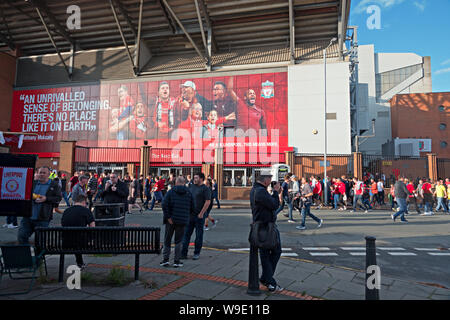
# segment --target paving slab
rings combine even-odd
[[[401,300],[407,293],[403,291],[393,290],[380,290],[379,294],[380,298],[380,300]]]
[[[450,301],[450,295],[443,295],[435,294],[431,296],[431,299],[434,300],[446,300]]]
[[[345,270],[327,267],[325,267],[316,274],[320,275],[327,276],[331,278],[339,279],[343,280],[350,281],[355,277],[357,273],[349,270]]]
[[[347,293],[355,295],[365,295],[365,286],[363,285],[358,284],[343,280],[340,280],[332,285],[331,284],[331,288],[341,291],[347,292]]]
[[[91,294],[84,292],[80,290],[70,290],[66,288],[67,289],[62,289],[48,293],[49,294],[40,295],[31,299],[32,300],[81,300],[87,298],[91,296]]]
[[[149,294],[154,291],[154,289],[146,288],[142,285],[137,286],[133,284],[122,287],[117,287],[111,288],[98,294],[99,296],[116,300],[135,300],[139,298]]]
[[[161,300],[204,300],[203,298],[195,297],[177,292],[174,292],[167,295],[160,299]]]
[[[296,281],[292,283],[285,287],[287,290],[294,291],[299,293],[303,293],[312,296],[317,297],[321,297],[328,291],[328,287],[313,286],[310,284],[304,284],[304,283],[300,281]]]
[[[414,294],[414,295],[427,297],[429,296],[436,291],[436,288],[431,286],[426,286],[409,282],[407,282],[399,280],[395,280],[393,284],[388,288],[394,290],[399,290]]]
[[[267,293],[261,290],[261,294],[256,296],[250,295],[247,294],[247,288],[245,287],[230,286],[227,288],[219,294],[214,297],[213,300],[238,300],[236,301],[245,300],[265,300],[267,297]]]
[[[229,278],[234,278],[234,276],[241,272],[242,272],[242,270],[237,268],[231,267],[223,267],[211,273],[211,275],[224,277]]]
[[[411,294],[407,294],[401,299],[404,300],[430,300],[427,298],[418,296]]]
[[[322,297],[329,300],[365,300],[365,298],[363,295],[359,295],[351,294],[350,293],[334,289],[331,289]]]
[[[188,295],[205,299],[212,299],[214,298],[229,287],[229,285],[221,283],[210,281],[199,279],[197,279],[180,288],[175,292],[180,293]]]

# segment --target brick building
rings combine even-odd
[[[431,139],[431,152],[435,154],[440,158],[450,158],[450,144],[448,130],[450,115],[450,92],[445,92],[441,93],[400,94],[394,96],[391,100],[391,118],[392,136],[395,140],[397,138],[404,139]]]

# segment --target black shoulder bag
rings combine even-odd
[[[275,249],[280,244],[279,242],[278,231],[275,223],[273,222],[264,223],[256,221],[251,224],[250,225],[249,241],[251,245],[263,249]]]

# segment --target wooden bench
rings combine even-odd
[[[38,254],[47,255],[60,255],[59,272],[59,282],[63,282],[64,268],[64,256],[67,254],[135,254],[135,280],[138,280],[139,274],[139,254],[160,254],[161,250],[160,239],[160,227],[96,227],[92,228],[88,227],[49,227],[47,228],[36,228],[35,245]]]

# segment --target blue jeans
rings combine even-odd
[[[426,203],[425,201],[424,208],[425,208],[424,211],[427,212],[431,212],[432,210],[432,203],[427,201]]]
[[[217,204],[218,209],[220,209],[220,203],[218,197],[218,195],[217,194],[213,194],[213,198],[212,201],[213,201],[215,200]]]
[[[67,206],[70,206],[69,199],[68,201],[68,196],[66,191],[62,191],[62,196],[65,201]]]
[[[11,224],[15,226],[19,225],[18,224],[17,220],[17,216],[7,216],[6,218],[6,222],[7,224]]]
[[[362,197],[362,195],[354,195],[353,202],[353,210],[356,211],[357,203],[358,203],[358,206],[363,210],[367,210],[368,206],[364,204]],[[359,204],[358,202],[359,200],[360,202]],[[364,205],[364,206],[362,205],[363,203]]]
[[[302,219],[301,226],[304,227],[305,227],[306,216],[308,216],[314,220],[318,223],[320,223],[321,219],[318,218],[312,214],[311,215],[310,209],[311,203],[304,203],[303,207],[301,211]]]
[[[282,202],[278,209],[275,211],[275,215],[279,214],[284,208],[285,204],[289,205],[288,206],[289,212],[288,211],[289,217],[289,219],[292,220],[293,218],[292,213],[293,209],[293,205],[292,202],[290,202],[289,196],[285,196],[284,198],[283,196]]]
[[[338,209],[339,197],[341,195],[337,194],[334,194],[333,199],[334,197],[334,209]]]
[[[401,216],[401,220],[404,221],[406,220],[404,216],[405,212],[407,211],[407,207],[406,198],[397,198],[397,203],[400,209],[399,211],[394,214],[394,221],[399,216]]]
[[[29,239],[34,232],[35,232],[35,228],[40,227],[48,227],[50,222],[49,221],[45,221],[33,220],[27,217],[25,217],[21,219],[21,224],[18,231],[18,242],[21,244],[27,244],[29,243]]]
[[[268,249],[259,249],[260,258],[262,269],[262,274],[259,280],[267,285],[271,285],[276,286],[277,284],[276,280],[272,277],[275,273],[276,267],[279,260],[281,256],[282,251],[281,246],[281,240],[276,248],[270,250]],[[280,235],[278,231],[278,239],[280,240]]]
[[[156,201],[161,202],[162,202],[163,198],[162,196],[162,192],[161,191],[157,191],[155,192],[154,193],[154,194],[152,198],[151,206],[149,210],[153,210],[154,206]]]
[[[445,201],[445,198],[441,197],[437,197],[437,201],[436,212],[437,212],[442,208],[444,211],[445,212],[449,211],[448,210],[444,201]]]
[[[192,235],[195,228],[196,235],[195,238],[195,242],[194,255],[199,255],[203,244],[203,237],[205,218],[200,219],[197,215],[193,216],[191,214],[189,222],[186,226],[185,232],[184,234],[182,252],[182,256],[187,256],[189,244]]]
[[[450,199],[448,199],[447,202],[447,213],[450,213]]]

